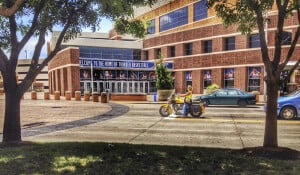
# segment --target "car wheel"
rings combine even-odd
[[[280,114],[280,118],[288,120],[292,119],[296,117],[296,112],[295,108],[291,107],[292,106],[286,106],[288,107],[284,107],[281,111]]]
[[[245,107],[247,104],[248,103],[244,100],[240,100],[239,99],[238,104],[240,107]]]

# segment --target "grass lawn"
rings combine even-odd
[[[164,174],[168,175],[181,174],[191,175],[192,174],[203,175],[225,174],[232,175],[236,174],[249,175],[281,175],[285,174],[296,175],[300,175],[300,159],[299,152],[287,149],[275,150],[264,150],[260,148],[254,148],[243,150],[218,149],[212,148],[190,147],[162,146],[121,144],[93,143],[24,143],[16,145],[0,145],[0,175],[36,174],[34,175],[43,174],[51,175],[60,174],[90,174],[94,175],[101,174],[107,175],[114,174],[139,175],[157,174]]]

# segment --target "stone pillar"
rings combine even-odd
[[[89,101],[90,95],[89,91],[85,91],[84,94],[84,101]]]
[[[32,91],[31,94],[31,99],[33,100],[37,100],[37,92],[36,91]]]
[[[99,102],[99,99],[98,92],[93,92],[92,95],[93,102]]]
[[[79,91],[75,91],[75,100],[77,101],[81,101],[81,92]]]
[[[36,91],[32,91],[31,94],[31,100],[36,100],[37,98],[37,96]]]
[[[49,100],[50,98],[49,92],[44,92],[44,100]]]
[[[56,100],[60,100],[60,91],[55,91],[54,94],[54,99]]]
[[[71,91],[66,91],[65,94],[65,100],[66,100],[70,101],[71,99]]]

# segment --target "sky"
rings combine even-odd
[[[34,51],[35,45],[37,41],[37,38],[33,38],[28,41],[28,42],[22,50],[19,56],[19,59],[31,59]],[[110,29],[112,29],[112,21],[108,20],[110,19],[103,18],[100,25],[100,30],[95,32],[107,33]],[[41,58],[46,58],[47,54],[47,44],[45,44],[43,47],[40,57]],[[49,41],[51,40],[51,35],[50,33],[47,37],[46,35],[46,43]],[[82,31],[86,32],[91,32],[90,28]],[[56,30],[59,31],[59,29]]]

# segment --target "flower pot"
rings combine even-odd
[[[174,89],[171,89],[167,90],[157,90],[157,93],[158,101],[167,101],[168,97],[174,92]]]

